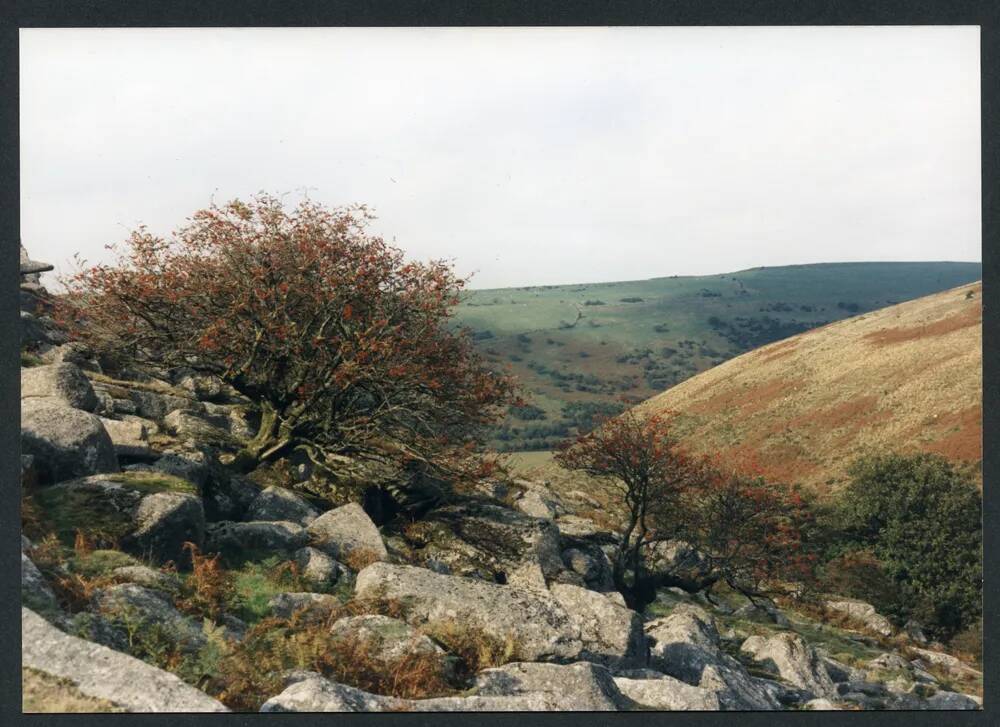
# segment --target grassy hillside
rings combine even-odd
[[[545,449],[589,422],[594,414],[621,410],[623,397],[634,402],[644,400],[697,374],[752,349],[828,323],[978,280],[981,276],[981,264],[930,262],[926,263],[847,263],[761,268],[710,276],[656,278],[642,281],[472,291],[458,310],[458,322],[473,329],[481,348],[495,365],[509,367],[522,381],[533,406],[512,416],[493,444],[506,450]]]
[[[978,468],[982,457],[982,325],[981,283],[974,283],[833,324],[756,350],[701,374],[640,405],[640,411],[670,411],[678,413],[678,425],[687,445],[696,452],[719,452],[726,456],[754,455],[772,480],[806,483],[823,492],[843,484],[848,463],[868,450],[932,451]]]

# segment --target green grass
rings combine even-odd
[[[276,555],[257,562],[248,562],[233,572],[235,593],[233,605],[234,613],[251,625],[272,614],[269,605],[269,600],[280,593],[308,591],[312,592],[331,593],[344,602],[353,595],[353,580],[342,574],[340,580],[332,588],[326,589],[311,583],[307,584],[295,578],[289,569],[283,567],[286,561]]]
[[[520,378],[532,403],[545,411],[545,420],[525,422],[508,418],[508,439],[493,444],[507,450],[546,449],[573,430],[561,409],[569,402],[614,402],[623,396],[643,400],[704,370],[760,345],[831,322],[981,279],[980,263],[914,263],[844,263],[761,268],[709,276],[658,278],[641,281],[471,291],[456,313],[457,322],[481,334],[478,346],[495,367],[508,368]],[[541,434],[538,425],[566,425],[562,434]],[[605,305],[584,305],[589,300],[602,300]],[[623,298],[641,298],[642,302],[622,302]]]

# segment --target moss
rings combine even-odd
[[[182,478],[164,473],[140,471],[127,471],[103,476],[103,479],[121,484],[132,489],[143,490],[151,492],[162,492],[167,491],[198,495],[198,489],[196,485]]]
[[[96,550],[89,553],[74,556],[69,562],[69,568],[74,572],[90,578],[108,575],[116,568],[130,566],[141,565],[139,560],[121,551],[106,549],[102,550]]]
[[[138,472],[123,472],[41,489],[34,498],[59,539],[66,544],[72,544],[78,531],[100,543],[114,545],[132,530],[132,510],[141,498],[148,494],[167,491],[197,494],[197,486],[180,478],[160,473]],[[101,481],[119,483],[127,492],[117,491],[100,485]]]
[[[23,368],[29,368],[44,365],[45,361],[35,354],[25,351],[21,351],[20,358],[20,366]]]

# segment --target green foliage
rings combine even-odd
[[[878,560],[884,573],[904,596],[899,599],[884,599],[875,605],[884,609],[898,623],[914,617],[935,637],[946,639],[974,623],[981,613],[982,559],[981,497],[971,478],[940,456],[928,454],[909,455],[887,454],[859,459],[850,470],[852,481],[843,494],[839,506],[838,517],[846,545],[857,550],[869,549]],[[869,594],[878,597],[877,590]]]

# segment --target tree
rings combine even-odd
[[[565,468],[582,472],[602,479],[617,489],[625,506],[626,514],[612,566],[615,585],[632,608],[640,608],[655,599],[655,587],[644,564],[650,547],[675,535],[665,524],[670,520],[669,513],[676,511],[683,493],[702,473],[700,462],[682,453],[667,416],[640,417],[632,411],[628,411],[562,447],[555,458]]]
[[[408,263],[401,252],[365,230],[371,217],[364,207],[328,209],[307,200],[288,212],[278,199],[264,194],[247,203],[235,201],[199,211],[169,239],[160,239],[141,227],[130,235],[115,264],[85,268],[67,280],[60,315],[77,337],[99,352],[154,371],[181,366],[218,377],[255,402],[262,418],[258,431],[241,455],[251,463],[274,459],[294,449],[304,450],[316,465],[325,468],[344,457],[426,463],[464,462],[486,426],[497,420],[516,399],[511,379],[488,371],[464,332],[451,325],[450,316],[464,284],[446,262]]]
[[[785,485],[768,483],[758,474],[720,465],[707,465],[695,486],[687,490],[679,513],[680,523],[671,523],[681,537],[702,556],[706,584],[710,586],[720,581],[754,601],[774,594],[781,584],[795,584],[811,580],[815,557],[805,545],[804,534],[811,515],[803,499],[795,489]]]
[[[944,639],[973,624],[982,612],[982,503],[980,493],[970,477],[941,456],[932,454],[885,454],[858,459],[849,470],[852,479],[839,500],[839,523],[848,546],[858,550],[871,550],[899,592],[908,597],[887,605],[890,616],[900,623],[911,617],[919,620],[931,635]]]

